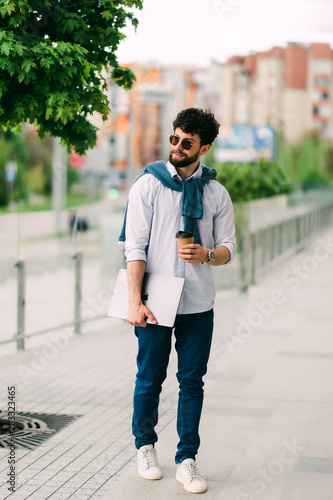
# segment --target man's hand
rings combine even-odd
[[[158,324],[156,319],[149,310],[142,302],[141,297],[141,293],[143,278],[145,270],[145,261],[137,261],[132,261],[127,263],[128,294],[128,301],[129,305],[128,309],[127,320],[131,325],[146,327],[146,317],[154,324]]]
[[[208,249],[203,247],[198,244],[191,243],[186,245],[182,246],[178,251],[179,256],[183,261],[191,263],[196,263],[207,262],[208,256]]]
[[[184,246],[178,250],[179,256],[183,261],[191,263],[200,263],[207,262],[208,258],[208,248],[204,248],[198,244],[189,244]],[[227,247],[222,245],[217,247],[213,248],[215,255],[215,260],[209,263],[209,265],[216,266],[224,265],[229,261],[230,257],[230,252]]]
[[[129,307],[127,316],[127,320],[131,325],[136,326],[147,327],[146,318],[148,318],[154,324],[158,324],[156,319],[145,305],[142,303],[137,305],[133,305],[129,304]]]

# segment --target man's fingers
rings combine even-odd
[[[140,314],[133,317],[128,317],[128,322],[133,326],[137,326],[146,327],[147,325],[146,320],[148,317],[152,324],[157,324],[157,320],[149,310],[148,308],[144,306],[144,307],[140,312]]]
[[[200,245],[192,243],[184,245],[181,248],[185,249],[190,248],[194,249],[195,248],[199,247]]]
[[[146,308],[146,317],[150,319],[149,320],[154,324],[157,324],[157,320],[156,319],[153,315],[149,310],[150,309]]]
[[[188,245],[183,245],[179,250],[180,252],[183,251],[187,252],[192,251],[192,252],[200,245],[196,244],[186,244]]]
[[[141,320],[133,320],[128,322],[133,326],[138,326],[145,327],[147,326],[145,320],[143,319],[144,320],[139,319]]]
[[[134,314],[132,313],[128,314],[127,321],[133,326],[141,326],[145,327],[146,325],[145,319],[146,315],[145,312],[141,311],[139,313],[135,312]]]

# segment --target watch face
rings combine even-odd
[[[210,250],[209,251],[209,255],[208,253],[209,258],[209,262],[213,261],[215,259],[215,255],[214,251]]]

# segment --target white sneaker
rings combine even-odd
[[[160,468],[158,463],[156,451],[153,445],[151,444],[140,447],[137,451],[138,463],[138,472],[141,477],[146,479],[155,480],[162,478],[162,472]]]
[[[176,479],[184,485],[185,490],[191,493],[204,493],[207,489],[207,484],[205,480],[200,476],[196,463],[193,459],[186,459],[177,465]]]

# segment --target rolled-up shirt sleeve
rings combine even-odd
[[[154,180],[152,174],[145,174],[134,183],[129,194],[125,232],[125,257],[127,262],[138,260],[146,261],[147,251],[149,240],[150,231],[153,214]]]
[[[236,244],[234,220],[234,211],[230,196],[226,189],[223,186],[223,190],[218,209],[214,217],[213,224],[214,247],[225,246],[230,251],[230,259],[225,265],[230,264],[235,257],[236,253]]]

